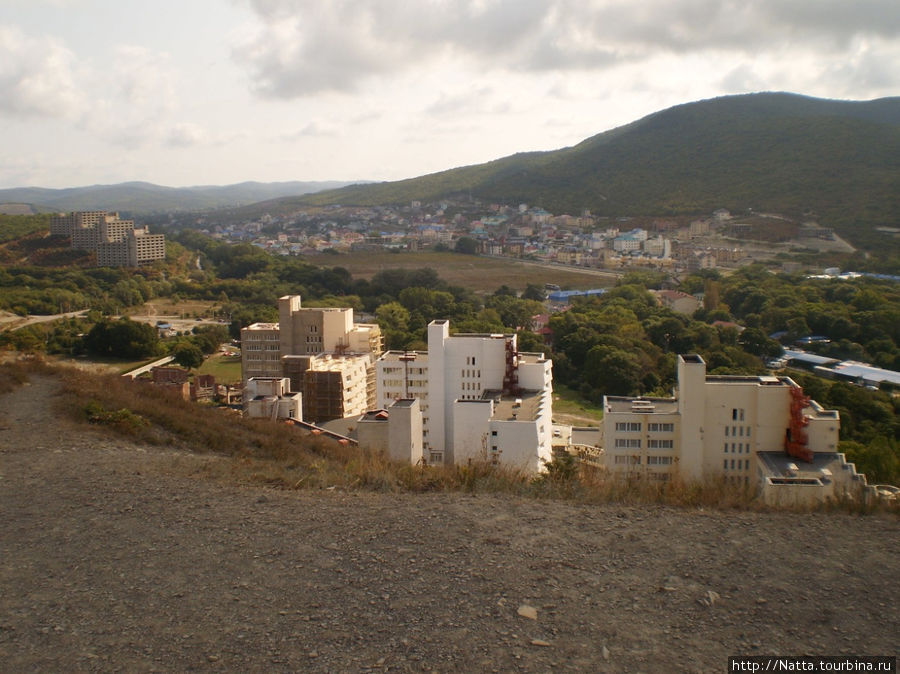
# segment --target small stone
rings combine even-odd
[[[209,662],[217,662],[219,659],[219,657],[215,655],[209,655],[208,654],[207,659]]]
[[[601,654],[604,660],[607,661],[610,659],[610,652],[606,646],[604,645],[601,650]]]
[[[532,620],[537,620],[538,615],[537,610],[532,606],[523,604],[519,606],[517,612],[519,616]]]
[[[316,658],[319,656],[318,655],[317,651],[313,650],[308,653],[308,657],[312,658]]]
[[[538,639],[533,639],[530,643],[535,646],[546,647],[550,647],[551,645],[550,643],[544,640]]]
[[[714,605],[720,598],[720,595],[714,591],[708,589],[707,594],[707,599],[710,606]]]
[[[264,495],[261,495],[257,500],[256,502],[259,503],[266,503],[268,502],[268,498]]]

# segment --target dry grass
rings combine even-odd
[[[0,367],[0,391],[9,391],[25,381],[30,371],[52,372],[63,380],[63,392],[59,399],[59,410],[80,423],[92,423],[108,432],[126,436],[141,444],[180,450],[171,455],[172,469],[191,474],[266,485],[284,489],[338,489],[404,493],[445,492],[507,494],[525,497],[559,499],[591,504],[662,505],[696,509],[768,510],[750,489],[738,488],[724,480],[653,482],[638,478],[627,480],[612,479],[604,469],[563,457],[556,459],[547,473],[537,477],[484,461],[460,466],[416,466],[388,460],[383,454],[368,452],[305,433],[292,425],[245,419],[217,408],[187,402],[161,388],[110,375],[100,375],[38,363],[15,363]],[[888,509],[879,504],[848,502],[829,504],[822,509],[861,513]]]
[[[399,268],[408,269],[435,268],[443,280],[450,284],[468,288],[480,293],[487,291],[492,292],[504,284],[522,291],[530,282],[542,286],[546,283],[554,283],[564,287],[586,289],[612,286],[616,282],[614,277],[599,275],[595,272],[569,267],[540,265],[508,258],[493,258],[444,252],[416,252],[408,253],[367,252],[342,254],[337,256],[317,256],[309,258],[312,263],[330,266],[340,266],[349,270],[354,278],[369,279],[380,271]]]

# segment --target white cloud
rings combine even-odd
[[[27,37],[17,27],[0,26],[0,113],[13,116],[25,116],[36,115],[54,117],[72,117],[81,113],[86,105],[85,95],[77,84],[76,67],[74,54],[59,41],[50,37]]]
[[[176,147],[190,147],[203,144],[209,142],[209,135],[205,129],[195,124],[189,123],[178,123],[169,129],[166,138],[166,142],[169,146]]]
[[[883,45],[900,36],[900,4],[893,0],[820,0],[812,3],[807,0],[641,0],[434,0],[411,3],[401,0],[347,0],[323,3],[319,0],[248,0],[258,19],[258,28],[235,49],[235,58],[253,73],[253,90],[268,98],[293,98],[328,91],[351,92],[381,78],[413,70],[422,72],[438,63],[454,63],[473,72],[604,71],[628,64],[645,63],[657,56],[728,53],[750,58],[763,51],[789,49],[827,56],[850,49],[861,38],[878,39]]]

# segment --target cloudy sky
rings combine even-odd
[[[258,181],[352,179],[392,180],[495,159],[518,151],[559,148],[672,105],[722,95],[766,90],[795,92],[820,97],[864,100],[900,94],[900,1],[891,0],[151,0],[0,0],[0,187],[26,186],[63,187],[142,180],[173,186]]]

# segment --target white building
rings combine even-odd
[[[429,463],[463,463],[471,459],[484,458],[532,471],[538,471],[551,459],[552,415],[552,362],[541,354],[518,353],[515,335],[493,334],[449,334],[449,321],[439,320],[428,325],[428,352],[387,352],[376,362],[376,392],[379,406],[387,408],[395,399],[419,398],[423,419],[424,458]]]
[[[723,477],[732,482],[759,490],[764,500],[775,503],[820,501],[865,486],[865,480],[837,451],[840,420],[837,411],[826,410],[804,396],[800,387],[789,378],[766,376],[706,376],[706,363],[697,354],[678,356],[678,389],[675,398],[629,398],[608,396],[604,398],[604,463],[612,473],[665,481],[676,474],[689,481]]]
[[[356,436],[361,450],[385,451],[392,460],[409,462],[415,465],[423,462],[423,438],[422,415],[419,400],[414,398],[398,399],[387,409],[368,411],[356,421]]]
[[[253,418],[275,419],[295,419],[302,422],[302,394],[289,392],[289,379],[277,377],[255,377],[247,380],[243,394],[243,406],[245,416]]]

